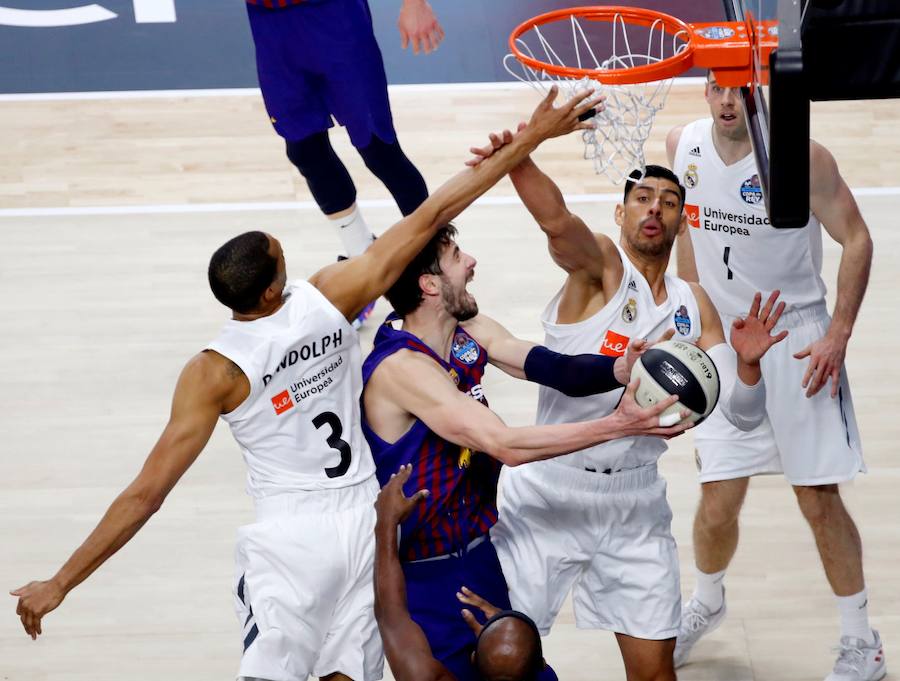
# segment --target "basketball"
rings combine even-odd
[[[678,422],[678,416],[682,410],[690,411],[689,421],[696,423],[703,421],[713,411],[718,399],[720,386],[718,373],[715,364],[707,354],[694,344],[682,341],[668,340],[655,345],[644,353],[635,364],[631,373],[631,380],[641,379],[635,398],[640,406],[647,407],[657,403],[670,395],[677,395],[680,400],[660,414],[661,423],[671,425]]]

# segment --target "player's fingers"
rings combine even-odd
[[[805,348],[799,352],[796,353],[792,356],[796,359],[803,359],[811,355],[811,345]]]
[[[822,386],[827,375],[827,362],[821,361],[817,365],[816,369],[809,382],[806,396],[811,397],[818,393]]]
[[[436,22],[435,27],[433,34],[436,38],[435,46],[439,45],[443,41],[445,34],[440,24]]]
[[[746,322],[744,318],[738,317],[733,320],[732,325],[732,330],[738,330],[742,329],[746,326]]]
[[[802,381],[802,387],[805,388],[809,385],[810,380],[814,373],[816,368],[817,362],[814,358],[811,358],[808,366],[804,374]]]
[[[401,28],[401,49],[405,50],[409,44],[409,35]]]
[[[628,383],[624,392],[624,396],[634,400],[636,391],[640,384],[640,378],[635,378]]]
[[[592,117],[602,109],[602,105],[606,98],[604,95],[598,95],[583,101],[574,106],[572,113],[581,119],[586,121],[585,115],[589,113],[588,119]],[[585,90],[586,94],[591,94],[591,90]]]
[[[788,336],[788,330],[783,330],[775,336],[772,339],[771,345],[777,344],[782,341]]]
[[[677,403],[679,399],[677,395],[669,395],[664,399],[646,409],[651,416],[659,416],[664,411],[673,405]],[[681,420],[679,414],[674,414],[676,418],[675,422]]]
[[[780,290],[776,290],[771,293],[767,299],[760,315],[760,319],[764,322],[769,318],[780,294]]]
[[[507,129],[502,132],[502,139],[505,144],[510,144],[513,140],[513,133]]]
[[[520,121],[517,126],[517,132],[521,132],[523,130],[527,127],[527,122],[523,121]]]
[[[479,595],[474,592],[466,586],[462,586],[458,596],[462,601],[480,608],[490,607],[487,601]]]
[[[761,293],[757,292],[754,296],[751,306],[750,310],[747,316],[749,318],[757,318],[759,315],[760,306],[761,302]]]
[[[555,100],[557,96],[558,92],[558,86],[554,84],[550,87],[546,96],[542,101],[542,105],[547,106],[552,106],[552,104]]]
[[[414,505],[420,501],[428,497],[430,493],[428,489],[421,489],[414,494],[410,499],[411,505]]]
[[[786,303],[783,301],[779,302],[774,311],[768,318],[766,324],[767,330],[771,330],[776,325],[783,313],[786,308]]]
[[[477,620],[470,610],[466,609],[462,609],[461,614],[464,620],[476,636],[477,637],[480,633],[483,627]]]
[[[840,387],[840,366],[835,366],[832,370],[830,375],[832,386],[830,395],[832,399],[835,399],[838,395]]]

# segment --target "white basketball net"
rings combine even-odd
[[[585,145],[584,158],[592,161],[596,172],[604,174],[614,183],[621,184],[636,168],[644,173],[645,165],[643,146],[650,133],[656,113],[663,107],[673,79],[629,85],[607,85],[591,79],[559,76],[535,69],[517,60],[513,53],[504,57],[504,67],[514,77],[544,92],[554,83],[558,84],[562,93],[571,96],[575,91],[590,88],[606,96],[605,109],[593,117],[594,128],[583,131],[582,137]],[[668,36],[660,19],[649,27],[646,51],[632,48],[632,43],[643,42],[648,28],[631,25],[617,13],[612,22],[612,54],[604,59],[599,58],[576,17],[569,17],[576,64],[565,64],[537,25],[516,41],[523,54],[550,64],[596,70],[622,69],[652,64],[676,55],[687,47],[685,31]],[[535,50],[523,39],[524,35],[535,44]],[[543,57],[535,57],[536,49]]]

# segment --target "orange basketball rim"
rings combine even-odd
[[[688,23],[670,15],[652,10],[622,6],[595,6],[561,9],[542,14],[524,22],[514,29],[509,40],[510,50],[517,60],[531,68],[557,76],[577,79],[590,78],[606,84],[619,85],[636,84],[672,78],[694,67],[711,69],[721,87],[736,87],[751,86],[755,83],[767,84],[769,54],[777,47],[777,21],[756,22],[750,15],[745,22],[722,22]],[[522,51],[517,43],[524,34],[538,27],[569,19],[580,19],[591,21],[643,26],[655,30],[660,30],[683,42],[676,54],[652,63],[617,68],[599,69],[573,67],[542,61]],[[754,77],[753,51],[759,49],[761,72]]]

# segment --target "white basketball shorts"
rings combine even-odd
[[[319,677],[339,671],[355,681],[376,681],[383,676],[383,649],[374,614],[374,592],[373,585],[375,512],[373,504],[379,490],[375,477],[351,487],[325,491],[306,491],[263,498],[256,501],[257,522],[239,529],[236,551],[235,606],[242,629],[243,649],[239,676],[277,681],[305,681],[310,675]]]
[[[663,640],[677,636],[681,607],[678,555],[670,527],[672,514],[666,499],[666,484],[654,464],[610,474],[590,472],[549,460],[502,470],[498,502],[500,519],[490,533],[510,589],[511,605],[533,618],[543,635],[547,635],[568,593],[572,589],[576,623],[579,628],[608,630],[643,639]]]
[[[788,329],[788,337],[770,349],[760,362],[766,386],[766,420],[754,431],[744,432],[730,424],[717,407],[706,421],[694,429],[697,464],[701,483],[772,473],[782,473],[792,485],[812,486],[839,483],[852,479],[858,471],[866,472],[846,371],[842,368],[838,396],[832,399],[830,381],[813,397],[807,398],[801,383],[810,359],[796,360],[793,355],[824,336],[831,322],[825,306],[786,311],[775,330]],[[723,326],[728,337],[733,318],[723,316]]]

